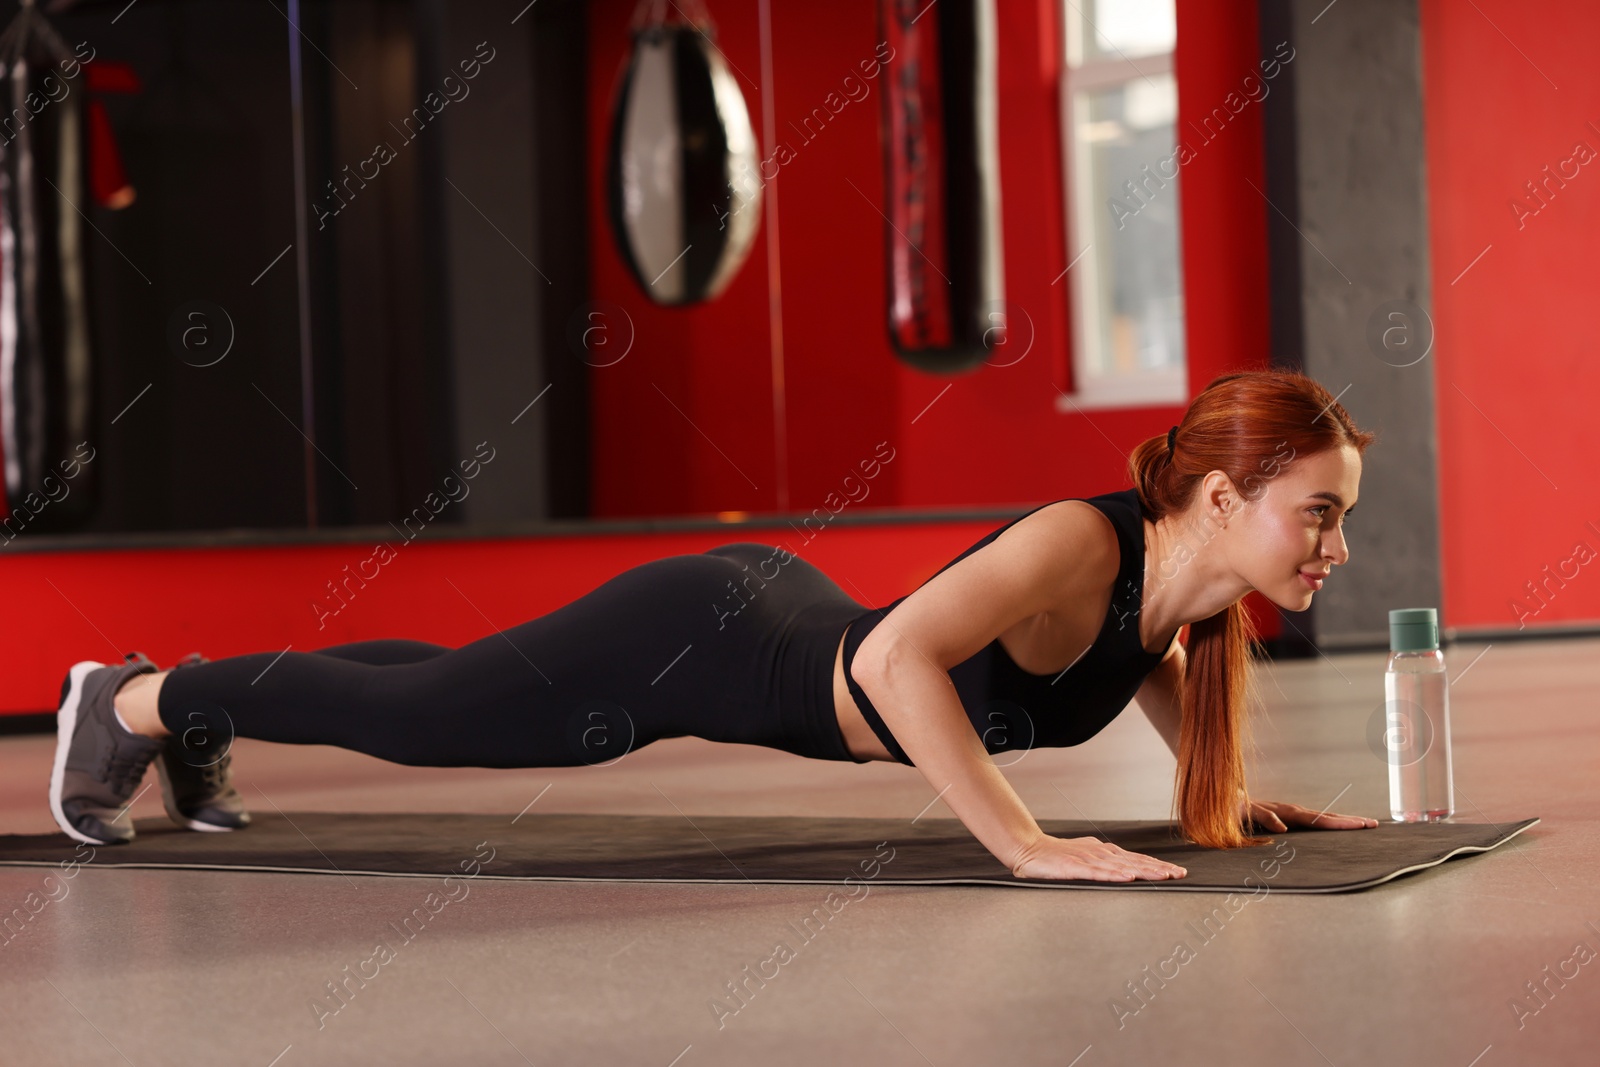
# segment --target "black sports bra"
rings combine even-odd
[[[1121,552],[1120,568],[1106,618],[1093,644],[1068,668],[1052,675],[1036,675],[1019,668],[997,638],[948,672],[969,718],[989,754],[1039,747],[1064,747],[1080,744],[1097,734],[1129,704],[1146,676],[1163,660],[1172,638],[1155,654],[1144,649],[1139,637],[1138,614],[1142,601],[1144,558],[1143,511],[1135,488],[1082,499],[1100,509],[1114,524]],[[873,609],[852,620],[844,639],[843,666],[848,687],[868,724],[896,761],[914,766],[849,670],[856,651],[874,627],[907,597],[903,596],[886,607]],[[1038,507],[992,531],[941,568],[936,575],[994,540],[1010,526],[1049,504]]]

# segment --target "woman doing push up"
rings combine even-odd
[[[995,753],[1085,743],[1136,699],[1175,756],[1174,801],[1185,838],[1212,849],[1267,844],[1253,829],[1372,827],[1377,820],[1248,798],[1243,762],[1254,631],[1241,599],[1253,589],[1286,611],[1305,611],[1333,567],[1349,559],[1343,523],[1357,502],[1362,454],[1373,439],[1319,383],[1296,372],[1265,370],[1221,375],[1194,399],[1173,431],[1141,442],[1129,458],[1130,489],[1044,504],[983,537],[908,595],[870,611],[810,564],[779,547],[745,541],[636,565],[555,611],[454,649],[406,640],[369,641],[306,652],[262,652],[209,661],[195,655],[166,672],[137,652],[118,664],[75,663],[62,686],[49,804],[60,827],[76,840],[105,845],[133,839],[128,807],[148,766],[156,762],[169,815],[195,830],[239,830],[250,820],[231,781],[231,739],[335,745],[406,765],[506,767],[595,766],[667,736],[756,744],[826,761],[897,761],[914,767],[978,840],[1017,878],[1117,880],[1184,878],[1182,867],[1093,838],[1046,835],[996,765]]]

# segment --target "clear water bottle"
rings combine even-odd
[[[1433,608],[1392,609],[1389,613],[1391,648],[1385,679],[1386,703],[1386,738],[1391,816],[1396,822],[1426,822],[1446,819],[1455,813],[1446,668],[1439,642],[1437,611]]]

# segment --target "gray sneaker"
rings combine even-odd
[[[129,733],[117,720],[112,696],[135,675],[157,673],[158,669],[142,652],[126,653],[123,663],[108,665],[85,660],[72,665],[63,683],[58,714],[58,738],[50,785],[50,806],[56,822],[71,838],[91,844],[123,844],[136,836],[128,808],[150,762],[162,751],[165,741]]]
[[[209,745],[215,740],[207,731],[198,728],[169,735],[157,765],[166,811],[175,823],[193,831],[224,832],[244,828],[252,820],[231,780],[231,736],[222,740],[225,746],[219,758]],[[210,662],[198,652],[184,656],[174,666],[174,671]]]

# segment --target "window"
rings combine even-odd
[[[1174,0],[1062,0],[1066,60],[1062,82],[1064,169],[1067,181],[1068,284],[1072,311],[1072,392],[1057,398],[1058,410],[1187,402],[1176,121],[1177,89],[1172,69],[1176,32]]]

